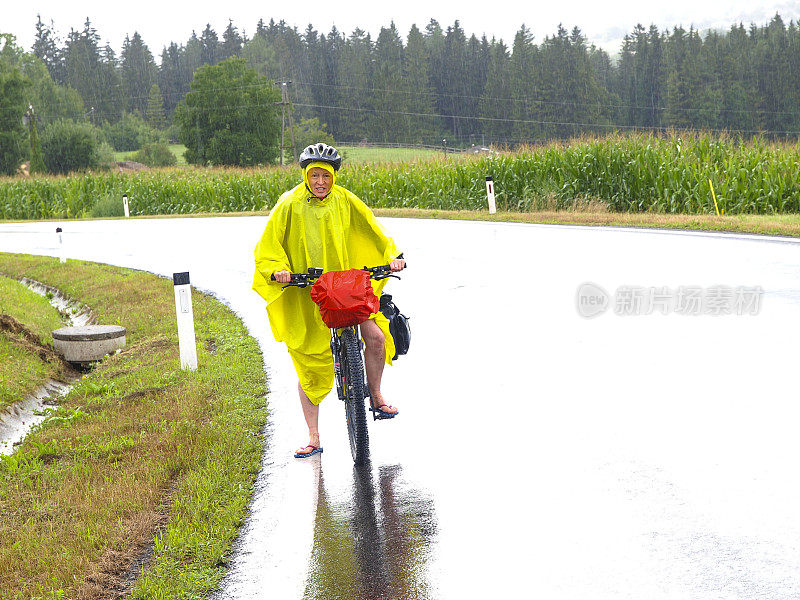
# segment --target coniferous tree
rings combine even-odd
[[[185,89],[188,90],[196,70],[205,64],[203,60],[204,47],[202,42],[193,31],[183,50],[181,64],[182,76],[182,80],[185,84]]]
[[[756,86],[757,76],[753,66],[753,58],[751,50],[751,41],[743,25],[737,26],[732,26],[727,35],[718,39],[715,49],[717,72],[721,94],[720,127],[727,130],[742,132],[746,135],[751,135],[763,127],[757,110],[758,96]]]
[[[614,66],[608,53],[604,50],[591,45],[589,49],[589,58],[591,65],[591,70],[601,91],[601,95],[606,99],[605,104],[602,108],[602,117],[607,124],[623,124],[622,114],[620,111],[620,100],[613,87],[614,83]]]
[[[150,126],[157,130],[163,130],[166,126],[166,120],[164,106],[164,100],[158,84],[153,83],[149,92],[148,102],[145,112],[145,119]]]
[[[309,79],[311,70],[309,66],[309,58],[303,37],[296,28],[291,28],[283,21],[276,23],[272,20],[263,30],[269,47],[274,50],[276,57],[277,71],[275,77],[275,81],[292,81],[288,88],[290,100],[294,103],[301,104],[299,108],[293,107],[294,123],[303,118],[312,118],[320,114],[308,105],[316,104],[316,98],[312,96],[312,87],[308,84],[313,82]]]
[[[374,88],[376,83],[373,74],[374,63],[373,58],[373,45],[370,35],[357,27],[348,39],[346,44],[342,51],[340,62],[342,72],[347,73],[348,88],[343,90],[348,95],[347,105],[350,110],[344,111],[341,116],[340,126],[341,128],[340,139],[344,141],[357,142],[373,138],[374,131],[370,126],[370,122],[374,114],[370,112],[374,105]]]
[[[426,44],[429,66],[429,83],[433,98],[433,107],[436,115],[445,115],[448,107],[446,103],[447,81],[444,46],[445,42],[444,33],[438,21],[432,19],[425,28],[424,40]],[[440,134],[446,134],[446,125],[442,116],[436,118],[436,125]]]
[[[535,112],[535,100],[538,96],[534,87],[535,77],[537,66],[537,50],[533,42],[533,37],[529,29],[524,24],[516,34],[512,48],[510,82],[511,96],[514,108],[513,117],[512,140],[518,142],[535,140],[538,133],[538,128],[534,121],[540,120]]]
[[[443,55],[444,70],[441,76],[442,87],[440,93],[441,101],[440,105],[446,118],[445,123],[452,135],[452,139],[460,144],[466,141],[470,132],[470,123],[468,118],[473,100],[469,83],[470,77],[466,35],[458,20],[452,26],[448,27],[444,34]]]
[[[761,99],[761,104],[764,126],[772,135],[782,136],[792,129],[793,114],[797,109],[791,104],[797,93],[791,86],[793,75],[790,70],[788,34],[786,26],[782,18],[776,14],[767,26],[758,34],[755,49],[757,70],[759,74],[757,85]]]
[[[242,51],[245,41],[237,28],[233,25],[232,20],[230,20],[228,25],[223,33],[223,40],[219,47],[219,58],[221,61],[234,56],[241,57],[242,55]]]
[[[58,84],[63,84],[65,81],[65,74],[63,58],[62,54],[58,47],[58,41],[53,31],[53,26],[52,21],[49,26],[44,25],[41,19],[41,15],[37,15],[36,32],[35,40],[33,46],[33,53],[43,61],[47,68],[53,81]]]
[[[490,45],[490,53],[485,88],[479,106],[479,113],[485,118],[485,130],[489,140],[501,144],[509,144],[512,136],[515,113],[511,85],[511,63],[510,54],[507,47],[502,40],[493,39]]]
[[[309,55],[311,62],[317,62],[322,71],[322,78],[318,80],[321,84],[318,88],[319,97],[321,101],[323,122],[327,124],[331,133],[336,137],[341,137],[343,131],[341,125],[343,112],[349,108],[347,102],[347,93],[343,86],[344,82],[341,76],[341,62],[345,39],[334,25],[327,36],[320,36],[321,55]]]
[[[290,95],[296,106],[295,120],[319,118],[338,139],[441,142],[446,136],[450,145],[501,140],[527,141],[632,127],[661,132],[665,127],[722,129],[748,136],[763,130],[768,136],[797,137],[800,119],[800,33],[797,24],[776,16],[764,25],[733,25],[728,32],[703,34],[677,27],[668,33],[638,25],[626,36],[616,63],[604,51],[592,46],[577,27],[569,31],[562,26],[537,45],[524,25],[509,48],[504,41],[481,39],[464,31],[458,21],[445,30],[433,19],[422,31],[412,26],[405,44],[392,23],[382,28],[376,40],[360,29],[347,36],[335,28],[321,36],[310,24],[303,33],[283,22],[259,20],[251,41],[229,21],[221,42],[209,24],[183,46],[172,43],[163,49],[156,77],[155,62],[137,32],[125,40],[119,61],[87,20],[82,31],[72,31],[61,49],[52,28],[38,16],[32,54],[17,61],[17,69],[34,83],[25,93],[43,125],[62,116],[114,122],[125,109],[146,113],[153,83],[159,86],[167,119],[188,90],[194,72],[201,64],[215,64],[229,55],[243,56],[261,74],[275,80],[291,80]],[[84,108],[75,107],[75,93],[81,96]]]
[[[117,121],[121,116],[121,83],[113,50],[107,45],[101,49],[99,45],[99,37],[88,18],[82,31],[71,30],[67,40],[64,55],[66,79],[67,84],[78,92],[83,99],[86,115],[93,123],[99,124],[100,120]]]
[[[310,105],[307,111],[299,111],[301,118],[316,115],[324,122],[328,114],[325,104],[327,99],[325,93],[326,78],[325,69],[325,62],[323,58],[324,47],[319,34],[310,23],[303,32],[301,37],[302,41],[301,59],[297,65],[297,89],[299,94],[304,94],[307,100],[304,104]]]
[[[373,112],[371,116],[369,126],[374,138],[379,141],[405,141],[411,133],[407,113],[409,91],[403,86],[404,47],[393,21],[389,27],[382,27],[376,40],[374,49],[375,65],[373,74],[374,88]]]
[[[169,46],[164,48],[162,52],[158,74],[158,84],[162,95],[166,121],[171,121],[171,116],[175,107],[188,89],[188,85],[184,85],[182,62],[182,49],[176,43],[172,42]]]
[[[133,37],[126,37],[122,47],[120,66],[120,73],[128,111],[137,111],[143,116],[147,109],[152,86],[158,81],[158,71],[151,53],[138,32],[134,32]]]
[[[716,127],[714,94],[710,85],[710,78],[704,58],[702,42],[698,34],[693,28],[688,32],[677,26],[669,37],[667,91],[665,106],[665,122],[669,127],[695,129]]]
[[[99,121],[96,114],[92,113],[92,124],[98,125],[102,120],[113,121],[118,120],[125,113],[123,109],[126,105],[126,99],[121,77],[120,64],[112,47],[107,43],[100,51],[100,60],[99,78],[104,91],[99,109]]]
[[[409,118],[410,124],[409,141],[417,143],[437,144],[437,127],[434,112],[434,103],[429,81],[429,55],[424,36],[417,26],[413,24],[407,37],[407,43],[404,54],[404,76],[403,80],[408,91],[407,109],[413,116]]]
[[[213,65],[219,62],[221,53],[219,39],[215,31],[211,28],[210,24],[207,24],[200,37],[201,51],[201,65]]]
[[[280,80],[281,69],[278,61],[278,57],[276,51],[270,44],[264,32],[257,32],[256,35],[245,43],[239,55],[246,60],[249,66],[255,70],[260,74],[271,80]]]

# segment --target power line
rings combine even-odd
[[[613,110],[634,110],[661,113],[671,112],[685,114],[708,112],[709,107],[677,107],[615,103],[560,101],[552,101],[536,98],[517,98],[505,96],[473,95],[390,88],[368,88],[338,84],[323,84],[296,80],[295,85],[299,87],[347,90],[363,95],[373,95],[380,93],[387,95],[402,95],[414,98],[464,100],[481,102],[523,104],[527,107],[533,108],[539,106],[585,108],[604,111]],[[790,111],[767,110],[762,108],[735,109],[716,106],[711,109],[725,115],[739,115],[796,117],[800,116],[800,110]],[[255,83],[204,90],[203,93],[217,93],[263,87],[265,83]],[[162,98],[171,99],[178,96],[182,98],[195,90],[188,90],[184,92],[161,92]],[[149,94],[140,96],[127,96],[128,100],[134,103],[149,99]],[[109,114],[118,115],[127,111],[117,111]],[[541,93],[541,90],[533,89],[533,93]],[[117,84],[116,88],[121,89],[123,84]]]
[[[514,125],[528,125],[570,127],[588,130],[599,129],[610,131],[650,131],[659,132],[670,128],[669,124],[657,126],[629,125],[601,122],[593,122],[502,117],[470,116],[432,112],[403,111],[360,107],[305,103],[292,103],[296,107],[392,116],[438,119],[454,119],[466,122],[500,123]],[[737,134],[755,136],[761,135],[776,136],[800,136],[800,131],[790,130],[781,130],[681,127],[681,131],[718,133],[719,134]],[[276,105],[275,101],[255,103],[236,104],[217,106],[223,110],[244,110]],[[123,113],[94,111],[95,119],[110,116],[119,116]],[[44,121],[50,117],[39,113],[39,118]]]
[[[377,114],[420,117],[482,121],[499,123],[541,125],[566,126],[607,129],[612,130],[642,130],[661,131],[668,128],[668,126],[654,126],[624,125],[600,123],[589,123],[570,121],[550,121],[544,120],[473,116],[449,115],[438,113],[423,113],[403,111],[391,111],[379,109],[369,109],[352,107],[332,106],[296,103],[295,106],[314,108],[321,108],[353,112],[367,112]],[[783,131],[703,128],[680,128],[684,131],[723,133],[735,133],[757,135],[800,135],[800,131]]]

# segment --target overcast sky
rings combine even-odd
[[[3,0],[0,15],[0,33],[14,33],[20,46],[29,51],[34,39],[37,14],[48,24],[52,21],[56,33],[63,41],[71,29],[82,30],[87,16],[104,43],[108,42],[118,53],[126,36],[138,31],[158,61],[163,48],[172,41],[183,45],[194,30],[199,35],[208,22],[221,38],[230,18],[239,30],[251,35],[259,19],[284,21],[302,31],[310,22],[320,33],[327,33],[334,25],[347,36],[358,26],[376,38],[381,27],[393,21],[403,37],[414,23],[422,30],[434,18],[444,29],[458,19],[466,33],[502,39],[510,46],[515,34],[523,23],[531,30],[537,42],[554,33],[560,22],[569,30],[578,25],[591,42],[613,53],[618,52],[621,38],[638,24],[655,24],[662,30],[678,25],[704,30],[711,28],[727,29],[733,23],[765,25],[777,12],[787,21],[800,19],[800,0],[759,1],[747,0],[672,0],[665,2],[574,0],[522,3],[518,0],[493,0],[481,3],[447,0],[406,0],[401,2],[347,1],[234,2],[199,0],[188,2],[174,0],[119,2],[92,0]]]

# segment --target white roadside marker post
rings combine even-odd
[[[489,214],[495,214],[496,210],[495,195],[494,190],[493,177],[487,175],[486,179],[486,186],[488,202],[489,210]]]
[[[127,194],[123,194],[122,198],[123,202],[124,211],[124,215],[126,218],[130,216],[129,209],[128,197]]]
[[[181,368],[185,370],[197,370],[197,355],[191,296],[191,290],[189,272],[173,273],[178,332]]]
[[[66,258],[63,244],[62,231],[63,231],[61,227],[57,227],[56,230],[58,241],[59,251],[59,255],[60,263],[66,263]]]

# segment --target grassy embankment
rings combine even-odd
[[[376,209],[375,214],[386,217],[492,221],[500,222],[641,228],[738,233],[778,236],[800,237],[800,214],[774,215],[726,215],[722,216],[708,215],[657,214],[645,213],[614,213],[592,207],[577,207],[572,210],[544,210],[532,212],[509,212],[501,211],[491,216],[485,211],[452,211],[409,209]]]
[[[67,366],[47,347],[52,345],[52,331],[65,325],[59,311],[50,305],[47,299],[33,292],[16,281],[0,277],[0,411],[23,398],[48,379],[63,379],[67,374]]]
[[[42,281],[87,304],[105,324],[121,324],[127,328],[128,347],[105,360],[80,380],[51,416],[30,434],[13,455],[0,458],[0,599],[108,598],[109,589],[137,575],[131,570],[155,540],[154,557],[133,588],[133,598],[201,598],[218,584],[233,537],[244,516],[263,448],[262,429],[267,417],[262,359],[256,343],[233,314],[217,301],[193,292],[199,367],[195,373],[180,370],[172,282],[149,274],[74,260],[62,266],[57,259],[0,254],[0,273]],[[47,346],[49,330],[60,325],[58,318],[16,282],[0,278],[0,307],[13,306],[13,315]],[[32,347],[26,347],[5,332],[0,332],[0,343],[12,349],[3,363],[4,373],[13,379],[20,373],[28,373],[17,388],[4,388],[5,395],[22,394],[53,373]]]

